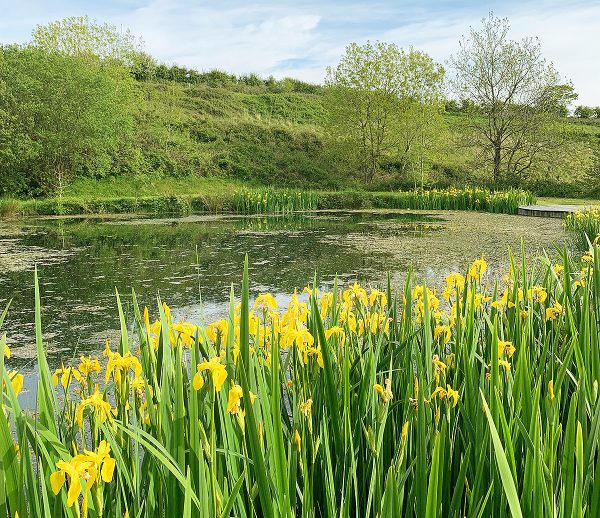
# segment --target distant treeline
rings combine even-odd
[[[313,94],[322,94],[324,89],[322,85],[314,84],[291,78],[276,79],[272,76],[263,78],[256,74],[249,74],[235,75],[217,69],[201,72],[197,70],[176,65],[157,64],[150,67],[144,67],[143,72],[133,69],[132,74],[137,80],[146,81],[173,81],[179,83],[191,85],[206,85],[213,88],[219,88],[238,89],[242,91],[280,93],[291,92]]]

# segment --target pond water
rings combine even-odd
[[[214,216],[200,215],[174,219],[145,219],[137,217],[42,219],[0,223],[0,309],[12,300],[10,312],[0,332],[5,333],[13,354],[10,365],[27,373],[35,368],[33,269],[37,265],[41,288],[43,329],[51,369],[82,354],[93,354],[102,350],[106,339],[118,340],[118,319],[115,298],[115,287],[119,291],[126,309],[131,306],[131,289],[135,290],[139,304],[155,308],[157,294],[170,305],[176,318],[200,319],[200,292],[206,322],[225,316],[231,284],[238,290],[245,253],[250,257],[251,295],[270,290],[283,305],[295,287],[300,290],[316,276],[320,285],[330,285],[337,275],[342,284],[357,281],[371,285],[384,285],[389,271],[394,285],[399,286],[411,267],[419,280],[436,287],[451,270],[464,272],[473,259],[483,254],[489,263],[489,281],[504,275],[507,267],[507,246],[519,253],[522,239],[528,256],[555,252],[555,247],[565,245],[566,237],[561,220],[466,212],[372,211],[335,211],[268,217]]]

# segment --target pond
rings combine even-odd
[[[506,250],[509,245],[518,255],[523,239],[527,255],[554,253],[557,246],[564,246],[566,239],[562,220],[467,212],[371,211],[322,211],[288,216],[220,216],[200,215],[174,219],[146,219],[139,217],[119,217],[23,220],[0,223],[0,309],[12,300],[10,312],[0,332],[5,332],[14,357],[9,365],[30,374],[35,367],[33,269],[37,264],[40,280],[43,328],[51,369],[82,354],[95,354],[102,350],[107,338],[115,344],[118,339],[118,320],[115,297],[116,287],[127,310],[131,305],[131,289],[135,290],[139,303],[155,309],[157,294],[172,307],[175,318],[200,319],[200,292],[205,320],[209,322],[226,315],[231,284],[238,290],[245,253],[250,257],[251,295],[270,290],[283,305],[296,287],[299,291],[316,276],[320,286],[331,285],[337,276],[341,283],[359,282],[369,285],[385,285],[388,271],[395,286],[399,287],[412,267],[418,280],[437,287],[450,271],[465,271],[471,261],[483,254],[489,265],[488,283],[504,275],[508,263]],[[32,376],[26,376],[26,389],[32,386]]]

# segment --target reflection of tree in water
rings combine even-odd
[[[253,292],[268,290],[278,293],[289,293],[311,281],[316,271],[319,282],[331,282],[337,273],[344,279],[364,282],[378,278],[391,266],[383,252],[375,253],[377,238],[390,232],[412,234],[432,219],[420,214],[356,214],[334,213],[325,215],[209,219],[155,220],[144,222],[46,221],[29,228],[20,239],[23,246],[41,247],[49,251],[72,249],[79,250],[66,260],[53,264],[49,261],[38,263],[41,284],[44,328],[51,364],[70,358],[76,346],[79,354],[100,349],[107,330],[118,328],[114,288],[118,289],[126,306],[130,303],[132,288],[136,291],[140,305],[155,306],[157,293],[175,309],[197,305],[199,285],[204,303],[226,305],[231,284],[239,285],[245,253],[250,257]],[[12,272],[0,281],[3,299],[13,298],[11,314],[5,326],[17,356],[31,357],[33,350],[33,306],[32,271]],[[352,247],[339,246],[346,234],[358,232],[373,238],[374,248],[369,254],[360,253]]]

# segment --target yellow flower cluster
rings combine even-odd
[[[87,517],[88,499],[89,492],[99,480],[98,475],[103,482],[108,483],[112,481],[115,469],[115,459],[110,456],[110,445],[103,439],[95,452],[84,450],[84,454],[78,454],[68,461],[60,460],[55,466],[59,469],[50,475],[50,483],[55,496],[59,493],[67,480],[69,481],[69,487],[67,495],[67,505],[71,508],[81,494],[83,489],[81,479],[86,481],[85,491],[82,504],[82,515]]]

